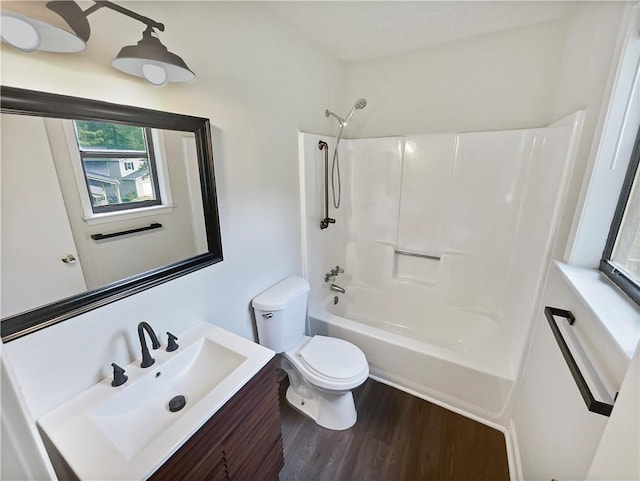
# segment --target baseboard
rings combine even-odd
[[[520,453],[516,429],[513,419],[509,420],[507,429],[505,433],[505,437],[510,477],[511,481],[521,481],[524,479],[522,469]]]

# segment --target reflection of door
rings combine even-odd
[[[204,213],[200,183],[200,176],[198,158],[195,141],[192,134],[182,136],[182,142],[188,191],[191,205],[191,220],[195,242],[196,254],[201,254],[208,251],[208,245],[205,225],[203,221],[204,217]]]
[[[1,122],[2,146],[0,161],[1,196],[0,200],[1,216],[1,262],[0,266],[1,278],[0,291],[1,295],[0,314],[4,317],[43,305],[85,291],[86,287],[53,162],[43,120],[36,117],[3,114]]]

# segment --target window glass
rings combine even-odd
[[[102,122],[82,121],[74,121],[77,143],[88,193],[94,213],[99,213],[120,210],[127,210],[161,204],[160,193],[154,154],[150,140],[151,136],[150,130],[141,127]]]
[[[631,191],[613,248],[611,260],[616,266],[630,276],[636,283],[640,285],[640,191],[638,177],[638,169],[636,169]]]
[[[640,179],[638,166],[640,161],[640,131],[636,139],[635,145],[612,224],[599,268],[619,287],[637,303],[640,304]]]
[[[76,129],[78,144],[81,150],[107,150],[130,151],[138,151],[145,152],[147,149],[144,131],[142,127],[110,123],[90,121],[74,121]]]

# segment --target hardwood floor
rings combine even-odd
[[[285,376],[280,385],[281,414],[285,459],[285,465],[280,474],[280,481],[300,480],[311,481],[367,481],[382,480],[397,481],[408,480],[458,481],[473,480],[501,481],[509,479],[504,435],[500,432],[423,400],[370,379],[353,393],[359,418],[355,426],[345,431],[333,431],[322,428],[292,408],[284,398],[288,382]]]

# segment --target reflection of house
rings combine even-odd
[[[139,200],[153,198],[153,188],[148,165],[146,161],[141,162],[136,160],[132,162],[140,162],[141,165],[137,167],[137,169],[123,177],[123,180],[128,182],[133,180],[135,183],[136,195]],[[126,163],[131,163],[131,161],[127,161]]]
[[[84,166],[93,206],[99,206],[143,200],[153,196],[153,192],[147,159],[89,158],[84,158]]]

